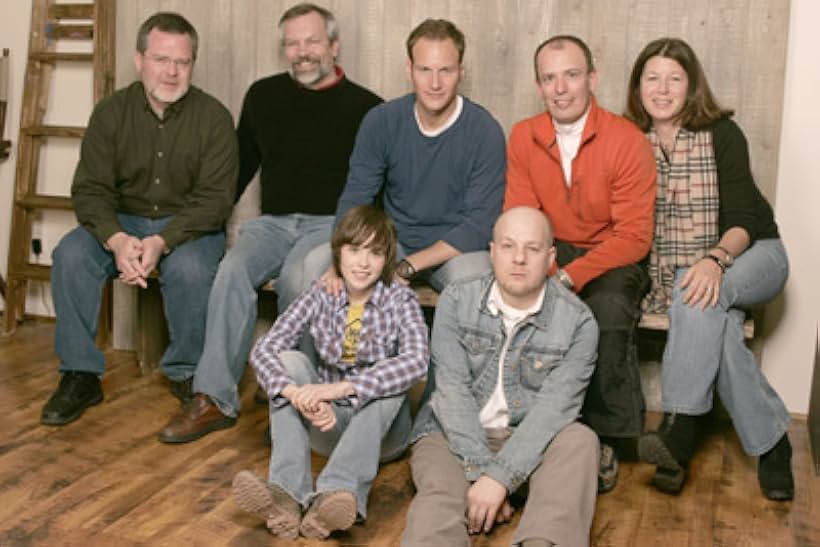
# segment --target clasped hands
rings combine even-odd
[[[119,279],[128,285],[137,285],[143,288],[147,288],[147,279],[156,267],[166,247],[164,239],[159,235],[154,235],[141,239],[123,232],[117,232],[106,241],[106,245],[114,255],[117,269],[120,273]]]
[[[291,384],[285,387],[281,393],[313,426],[323,432],[331,431],[336,423],[336,415],[330,403],[335,400],[341,399],[353,394],[354,390],[349,382],[338,382],[327,384],[309,384],[298,386]]]

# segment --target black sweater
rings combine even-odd
[[[718,175],[720,208],[719,219],[719,227],[721,236],[730,228],[737,226],[746,230],[752,243],[758,239],[779,238],[778,230],[771,207],[756,185],[752,176],[749,158],[747,141],[740,128],[730,118],[722,118],[711,127]]]
[[[256,81],[249,89],[245,97],[237,130],[240,156],[239,176],[236,195],[238,199],[261,165],[261,214],[285,214],[298,213],[332,215],[347,178],[348,164],[360,122],[369,109],[382,102],[380,98],[364,88],[351,82],[344,77],[331,87],[320,90],[311,90],[296,84],[286,72]]]

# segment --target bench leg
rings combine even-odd
[[[137,358],[141,374],[146,374],[155,370],[159,367],[162,355],[169,343],[168,332],[162,302],[161,290],[157,279],[148,279],[148,288],[138,290],[138,325]]]

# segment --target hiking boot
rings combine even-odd
[[[352,492],[339,490],[340,491],[325,492],[320,494],[316,497],[302,521],[299,530],[303,537],[315,539],[325,539],[333,532],[339,530],[346,530],[354,524],[357,513],[356,498]]]
[[[766,498],[776,501],[785,501],[792,500],[794,496],[794,482],[791,467],[791,461],[792,449],[787,434],[784,434],[773,448],[760,456],[758,464],[758,481],[762,492]]]
[[[609,492],[616,486],[618,476],[619,464],[617,455],[612,445],[601,442],[600,447],[600,455],[598,475],[598,493],[601,494]]]
[[[641,460],[648,463],[656,465],[656,471],[652,479],[653,485],[659,490],[668,494],[678,494],[681,490],[685,481],[687,468],[694,449],[696,423],[697,417],[683,414],[665,413],[659,431],[642,435],[638,443],[638,453]]]
[[[294,539],[298,537],[301,513],[301,508],[297,501],[276,485],[268,485],[262,478],[250,471],[242,470],[234,477],[232,486],[235,501],[245,511],[253,514],[263,519],[271,533],[281,538]]]

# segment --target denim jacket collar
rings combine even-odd
[[[546,284],[542,304],[540,309],[537,313],[529,315],[524,322],[540,329],[546,329],[549,323],[548,318],[552,315],[558,290],[560,290],[551,277],[547,277]],[[481,304],[481,312],[488,315],[494,316],[498,315],[498,311],[490,301],[491,290],[495,279],[494,275],[491,273],[486,275],[483,281]]]

